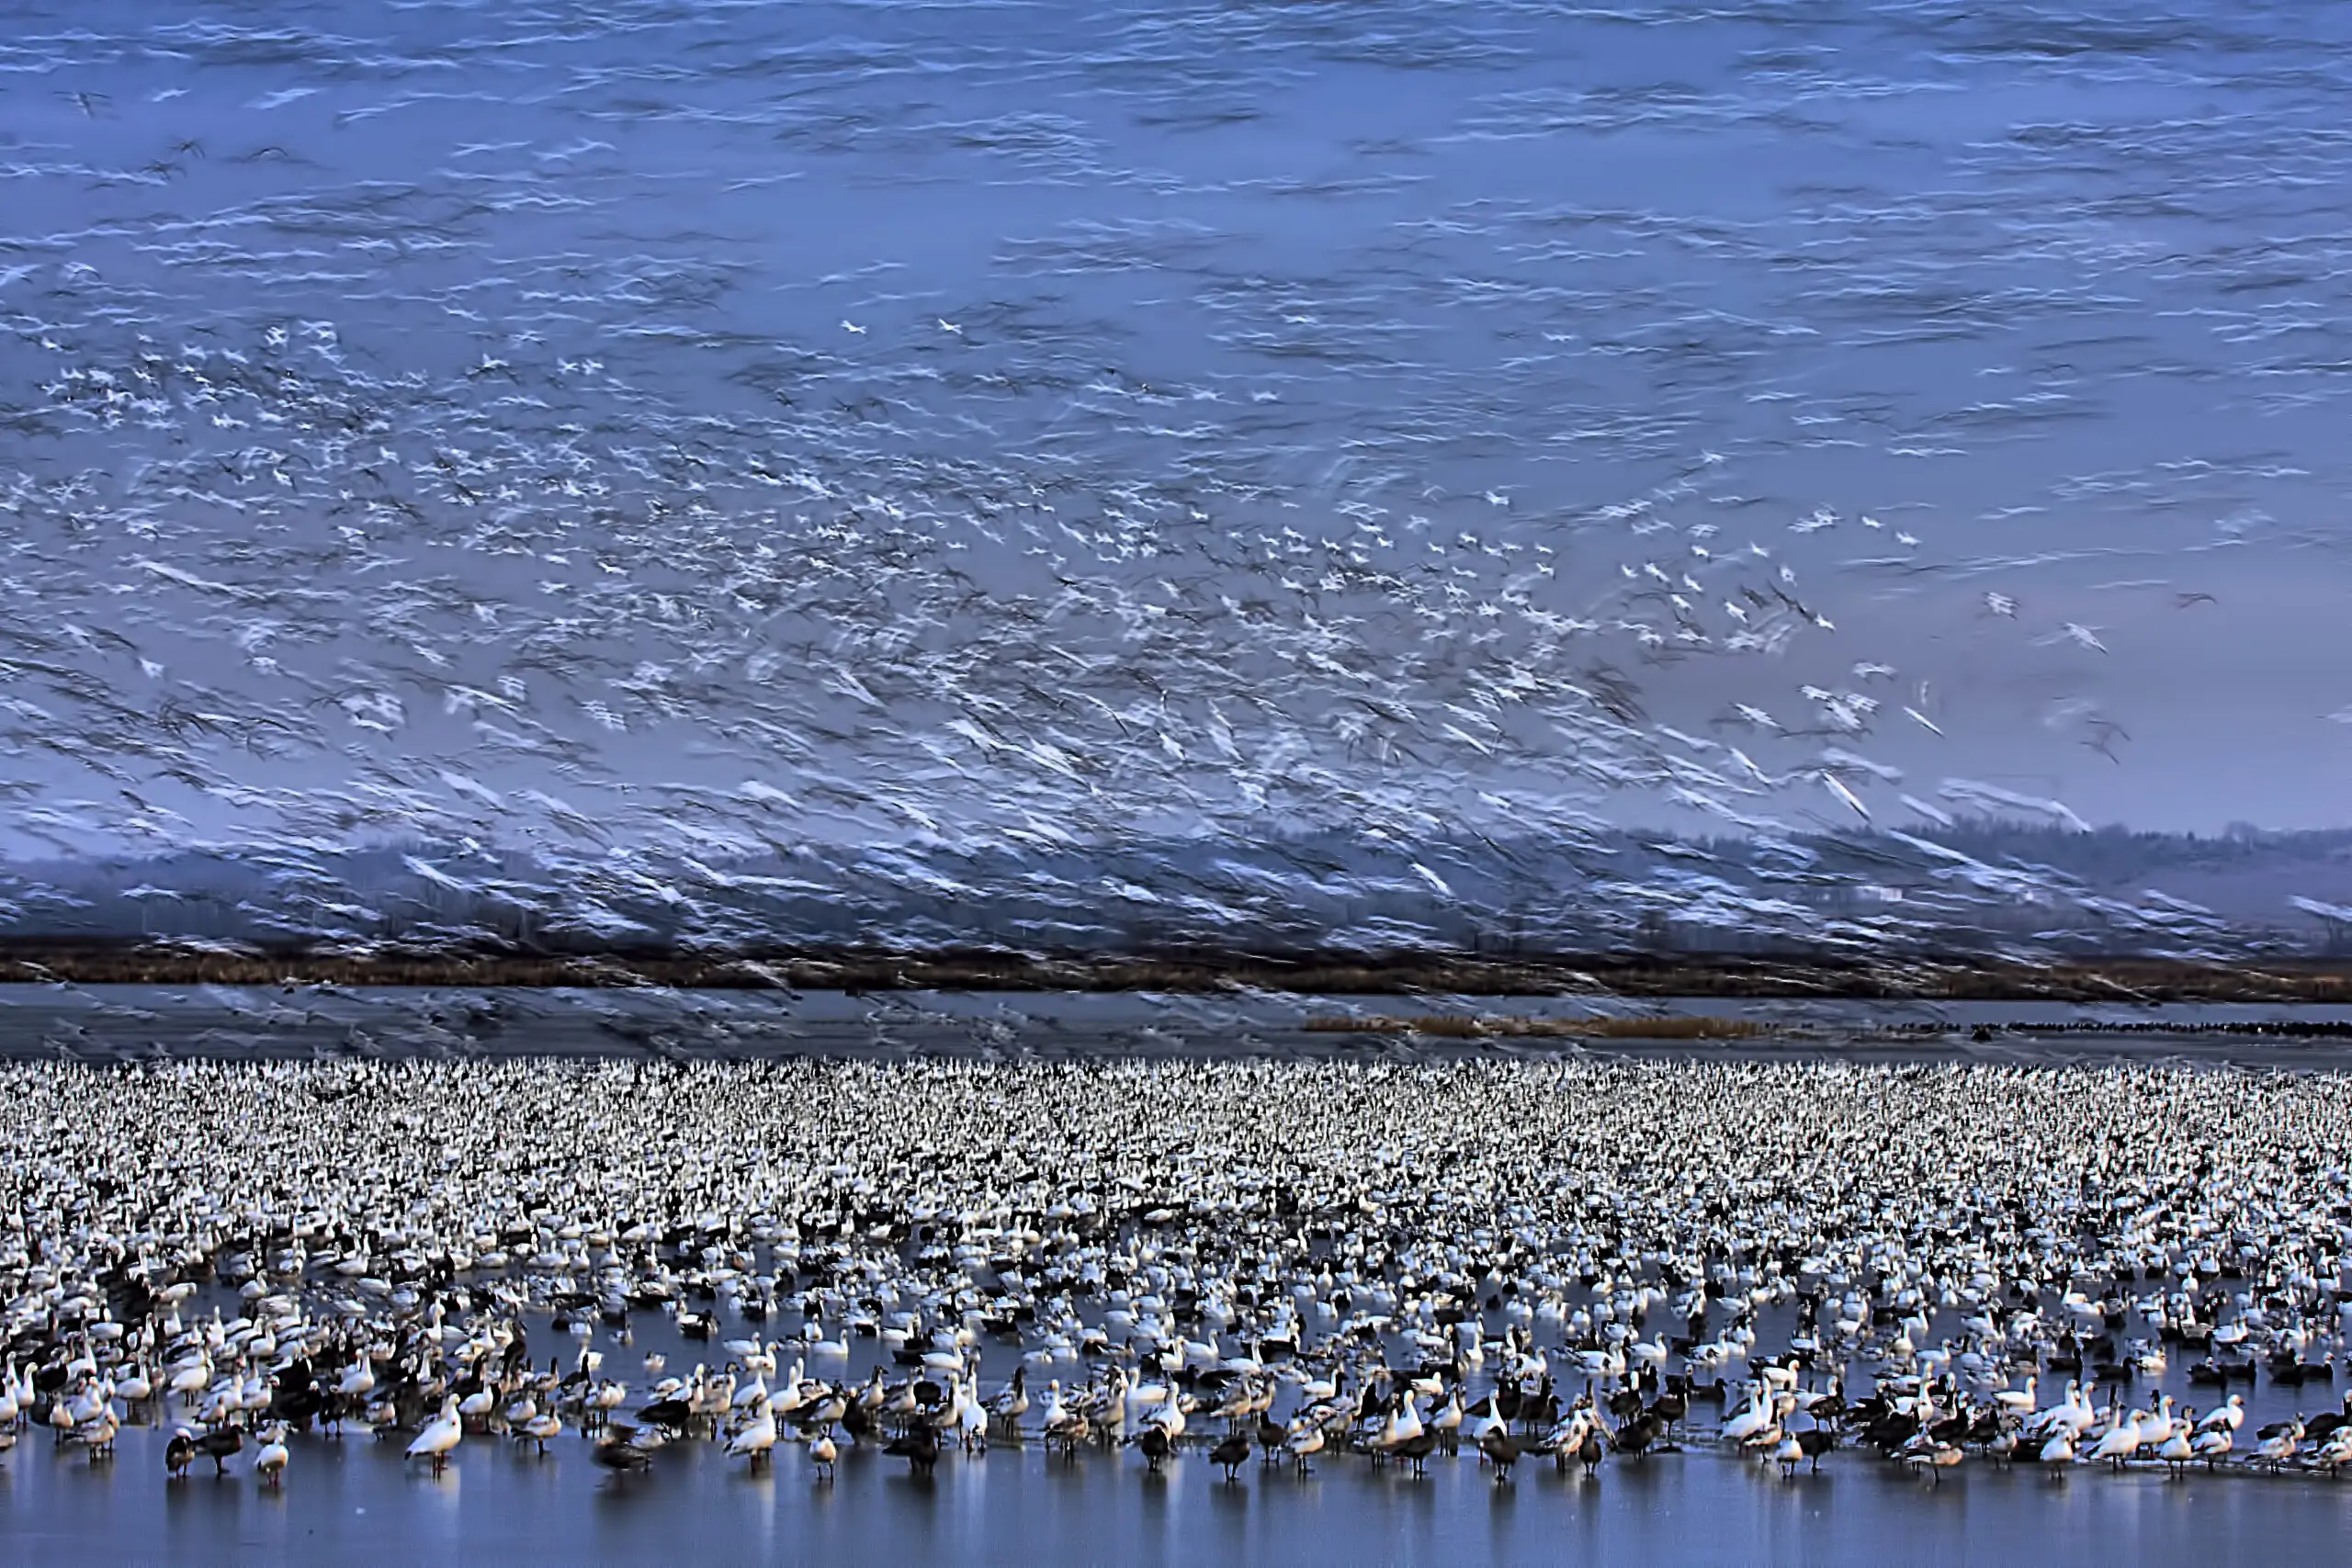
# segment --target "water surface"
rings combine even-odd
[[[1773,1468],[1697,1452],[1609,1465],[1593,1480],[1528,1463],[1500,1487],[1470,1458],[1434,1461],[1425,1481],[1329,1457],[1308,1477],[1250,1464],[1230,1486],[1200,1453],[1182,1455],[1156,1478],[1131,1454],[1086,1453],[1075,1467],[1001,1446],[979,1460],[944,1459],[929,1483],[877,1455],[845,1457],[834,1484],[818,1482],[800,1453],[780,1451],[773,1474],[753,1477],[698,1443],[662,1451],[654,1473],[616,1486],[569,1436],[544,1461],[490,1440],[469,1439],[441,1478],[368,1439],[297,1439],[283,1493],[267,1492],[245,1473],[166,1483],[154,1433],[125,1432],[110,1470],[53,1456],[37,1432],[0,1462],[0,1548],[13,1560],[402,1562],[444,1560],[560,1564],[646,1562],[691,1551],[696,1561],[1332,1564],[1623,1562],[1662,1564],[1924,1564],[2131,1561],[2155,1568],[2191,1568],[2236,1560],[2334,1562],[2352,1518],[2352,1486],[2312,1477],[2074,1473],[2064,1479],[1972,1461],[1934,1485],[1861,1456],[1834,1455],[1820,1475],[1783,1482]]]

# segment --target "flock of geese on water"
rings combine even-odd
[[[168,1427],[164,1468],[285,1485],[302,1441],[369,1432],[435,1473],[469,1449],[508,1443],[545,1457],[579,1439],[618,1487],[693,1440],[762,1471],[794,1448],[819,1479],[853,1451],[881,1452],[927,1475],[943,1453],[1037,1445],[1052,1464],[1128,1450],[1145,1470],[1197,1449],[1231,1481],[1251,1463],[1307,1468],[1348,1454],[1417,1476],[1438,1456],[1472,1456],[1503,1485],[1522,1461],[1585,1471],[1703,1446],[1799,1474],[1841,1448],[1878,1455],[1932,1479],[1963,1463],[2339,1474],[2352,1460],[2352,1393],[2334,1387],[2352,1316],[2351,1079],[2243,1072],[1520,1061],[1414,1066],[1288,1063],[232,1066],[0,1068],[0,1293],[6,1300],[0,1451],[34,1428],[104,1464],[126,1425]]]

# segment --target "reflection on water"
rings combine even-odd
[[[773,1475],[753,1477],[700,1443],[665,1448],[652,1474],[617,1485],[589,1463],[583,1444],[570,1437],[547,1457],[470,1438],[441,1478],[367,1439],[297,1438],[283,1495],[269,1495],[246,1473],[165,1482],[157,1432],[126,1431],[114,1464],[96,1469],[31,1432],[0,1467],[0,1556],[10,1562],[218,1560],[232,1542],[242,1562],[368,1563],[452,1560],[569,1563],[673,1559],[688,1545],[701,1562],[1231,1562],[1333,1564],[1611,1561],[1656,1564],[2132,1561],[2154,1568],[2247,1560],[2335,1562],[2352,1517],[2352,1487],[2312,1478],[2005,1471],[1974,1461],[1931,1484],[1853,1453],[1835,1456],[1819,1475],[1783,1482],[1772,1469],[1701,1451],[1608,1464],[1595,1479],[1524,1463],[1510,1484],[1495,1485],[1473,1456],[1434,1461],[1425,1481],[1337,1457],[1306,1475],[1250,1464],[1228,1485],[1200,1452],[1182,1454],[1154,1476],[1132,1457],[1090,1451],[1073,1469],[1003,1445],[979,1459],[945,1458],[927,1483],[872,1452],[845,1454],[835,1483],[821,1483],[797,1451],[780,1454]]]

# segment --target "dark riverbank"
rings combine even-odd
[[[0,982],[68,981],[79,984],[520,987],[668,987],[703,989],[896,990],[1216,993],[1251,990],[1317,995],[1589,996],[2115,1003],[2352,1001],[2352,960],[2293,960],[2231,967],[2128,957],[2041,964],[1967,959],[1919,959],[1872,964],[1747,957],[1593,955],[1535,960],[1346,954],[1042,957],[1014,953],[830,952],[751,954],[658,951],[568,954],[464,952],[228,952],[141,944],[16,944],[0,947]]]

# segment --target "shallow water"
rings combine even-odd
[[[34,1426],[0,1461],[0,1560],[409,1562],[438,1556],[524,1562],[639,1562],[689,1540],[701,1561],[1072,1562],[1543,1562],[1571,1555],[1663,1563],[1995,1562],[2034,1553],[2167,1564],[2231,1561],[2257,1537],[2264,1550],[2325,1561],[2352,1517],[2352,1486],[2309,1475],[2255,1476],[2240,1462],[2219,1473],[2005,1471],[1977,1455],[1934,1483],[1850,1450],[1793,1482],[1707,1445],[1606,1465],[1589,1482],[1535,1461],[1498,1487],[1472,1457],[1436,1461],[1425,1481],[1329,1454],[1308,1477],[1250,1463],[1227,1485],[1194,1446],[1153,1477],[1133,1452],[1087,1449],[1073,1467],[1009,1441],[978,1459],[948,1458],[928,1483],[876,1453],[851,1453],[830,1485],[786,1443],[770,1474],[755,1476],[704,1441],[665,1445],[650,1475],[616,1483],[570,1430],[542,1458],[496,1436],[469,1436],[445,1476],[401,1461],[399,1442],[298,1436],[283,1491],[259,1485],[247,1450],[227,1477],[166,1482],[161,1461],[164,1427],[125,1430],[111,1462],[95,1466]],[[1210,1055],[1246,1048],[1145,997],[971,998],[387,991],[352,997],[25,987],[0,998],[0,1051],[17,1055],[138,1056],[160,1044],[180,1056],[348,1056],[355,1028],[384,1056],[610,1056],[683,1055]],[[804,1323],[796,1305],[752,1325],[721,1294],[711,1340],[687,1343],[660,1312],[632,1314],[629,1342],[595,1325],[585,1341],[644,1399],[655,1351],[673,1375],[728,1360],[727,1339],[779,1337],[778,1364],[790,1370]],[[2165,1060],[2299,1068],[2340,1063],[2336,1043],[2180,1037],[2003,1045],[2009,1061]],[[1726,1054],[1797,1060],[1990,1057],[1963,1039],[1840,1048],[1809,1041],[1603,1045],[1594,1053],[1687,1059]],[[2280,1389],[2267,1379],[2247,1391],[2243,1453],[2261,1423],[2336,1407],[2341,1381]],[[2179,1404],[2211,1407],[2215,1391],[2188,1382],[2193,1354],[2175,1348],[2162,1374],[2121,1390],[2136,1406],[2169,1393]],[[1302,1052],[1461,1055],[1493,1048],[1296,1033]],[[1265,1002],[1254,1055],[1289,1055],[1282,1023],[1349,999],[1302,998]],[[811,1360],[808,1375],[856,1383],[876,1369],[878,1340],[853,1337],[846,1359]],[[575,1345],[544,1309],[523,1313],[537,1365]],[[1088,1374],[1068,1356],[1029,1371],[1033,1399]],[[2325,1015],[2326,1009],[2180,1009],[2172,1020]],[[1755,1324],[1759,1347],[1786,1344],[1795,1318],[1788,1307],[1766,1307]],[[991,1340],[980,1388],[1001,1387],[1019,1349]],[[1931,1337],[1958,1331],[1958,1313],[1932,1313]],[[1410,1365],[1416,1351],[1401,1339],[1385,1346],[1391,1364]],[[485,1274],[468,1281],[478,1310],[494,1289]],[[608,1010],[656,1033],[616,1034]],[[2042,1375],[2041,1402],[2054,1402],[2064,1378]],[[1830,1010],[1855,1027],[1871,1021],[1866,1009]],[[292,1010],[275,1024],[243,1015],[276,1006]],[[1692,1430],[1712,1431],[1715,1411],[1701,1404]],[[1861,1363],[1846,1386],[1866,1390],[1872,1367]],[[975,1023],[1012,1030],[983,1043]]]
[[[1856,1062],[1977,1061],[2050,1066],[2120,1061],[2332,1069],[2352,1066],[2352,1039],[2231,1033],[2225,1025],[2352,1022],[2352,1008],[2317,1004],[2172,1004],[2152,1007],[2048,1004],[1689,999],[1629,1003],[1603,998],[1148,995],[1136,993],[763,992],[748,990],[370,988],[318,992],[265,987],[0,985],[0,1059],[63,1060],[422,1058],[516,1056],[751,1060],[800,1055],[1079,1058],[1105,1055],[1430,1058],[1487,1054],[1570,1054],[1659,1058],[1805,1060],[1822,1054]],[[1306,1029],[1309,1020],[1431,1015],[1569,1018],[1596,1014],[1737,1017],[1767,1024],[1771,1032],[1750,1039],[1702,1042],[1499,1037],[1473,1042]],[[2148,1032],[2064,1032],[2067,1025],[2132,1025]],[[1971,1037],[1979,1023],[2003,1031],[1985,1041]]]
[[[261,1488],[240,1461],[228,1480],[164,1481],[158,1433],[125,1432],[110,1468],[54,1455],[37,1431],[0,1463],[0,1554],[11,1561],[208,1561],[403,1563],[433,1559],[559,1563],[646,1562],[690,1544],[696,1562],[1228,1562],[1338,1564],[1608,1561],[1662,1564],[2131,1562],[2165,1567],[2245,1560],[2335,1562],[2352,1517],[2352,1484],[2293,1476],[2039,1473],[1972,1462],[1933,1484],[1858,1455],[1833,1455],[1820,1474],[1782,1482],[1775,1469],[1701,1452],[1608,1464],[1593,1480],[1523,1463],[1510,1485],[1492,1484],[1474,1457],[1434,1461],[1425,1480],[1329,1457],[1308,1476],[1248,1464],[1230,1486],[1200,1452],[1183,1454],[1156,1478],[1134,1456],[1087,1452],[1075,1466],[1003,1446],[977,1460],[944,1459],[928,1483],[878,1454],[845,1455],[834,1484],[821,1483],[799,1452],[780,1452],[771,1474],[754,1477],[701,1443],[664,1450],[652,1474],[618,1485],[590,1463],[581,1439],[567,1434],[543,1460],[492,1439],[468,1438],[443,1477],[368,1439],[297,1439],[282,1491]]]

